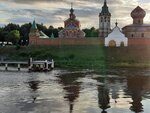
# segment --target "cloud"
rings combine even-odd
[[[22,24],[30,22],[35,18],[38,23],[42,23],[45,25],[50,26],[48,25],[53,25],[54,27],[63,26],[63,21],[69,17],[70,3],[73,2],[73,6],[78,20],[80,20],[82,27],[82,28],[95,26],[94,27],[98,28],[99,24],[99,20],[98,16],[101,11],[101,7],[103,6],[103,0],[75,0],[77,1],[71,0],[0,0],[1,4],[0,5],[0,16],[1,20],[0,21],[0,25],[7,24],[11,22],[18,24]],[[111,19],[112,27],[116,26],[114,24],[117,18],[120,27],[122,27],[128,24],[132,24],[132,19],[130,16],[131,11],[138,5],[142,6],[146,11],[147,12],[147,16],[145,17],[145,21],[146,23],[150,23],[150,7],[149,9],[150,3],[146,0],[144,2],[140,2],[137,0],[107,0],[108,5],[110,11],[112,15]]]

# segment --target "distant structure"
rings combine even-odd
[[[108,1],[104,0],[104,5],[103,5],[101,13],[99,15],[99,37],[105,37],[110,33],[111,29],[111,14],[108,9],[107,2]]]
[[[128,46],[128,38],[124,36],[125,35],[121,32],[119,26],[118,28],[118,24],[116,21],[116,26],[114,28],[111,33],[109,33],[107,37],[105,39],[105,46],[108,47],[121,47]]]
[[[30,29],[29,38],[29,44],[32,45],[36,45],[37,44],[37,40],[40,38],[50,38],[43,32],[38,30],[35,20],[34,20]]]
[[[32,24],[32,27],[30,29],[29,38],[32,38],[34,42],[34,38],[35,39],[40,37],[40,34],[36,24],[35,19]]]
[[[139,6],[138,6],[131,12],[131,16],[133,19],[133,24],[128,25],[122,28],[123,32],[124,33],[126,37],[131,38],[150,38],[150,24],[144,24],[144,20],[143,20],[146,14],[146,12]]]
[[[70,14],[68,19],[65,21],[64,22],[64,29],[59,32],[59,38],[81,38],[85,37],[85,33],[84,32],[80,30],[80,23],[78,19],[77,21],[75,14],[74,15],[74,10],[72,6],[72,3],[71,5]]]

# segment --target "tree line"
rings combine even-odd
[[[15,24],[13,23],[8,23],[10,24],[3,26],[5,27],[0,27],[0,42],[12,42],[13,45],[18,45],[16,44],[23,45],[27,45],[28,43],[30,29],[32,25],[31,23],[26,23],[22,25]],[[43,31],[47,36],[51,37],[52,33],[56,39],[57,37],[58,39],[58,32],[64,28],[62,27],[54,28],[53,26],[49,26],[48,28],[42,24],[37,24],[37,26],[39,30],[39,31]],[[86,37],[90,38],[94,37],[98,37],[98,30],[93,27],[91,28],[90,29],[88,28],[82,30],[86,33]]]

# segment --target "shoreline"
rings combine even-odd
[[[57,47],[49,46],[25,46],[18,49],[17,50],[15,46],[11,46],[0,48],[0,57],[4,57],[4,60],[19,61],[26,61],[31,57],[36,60],[49,60],[54,59],[55,63],[55,67],[61,68],[65,68],[88,69],[86,68],[95,69],[100,69],[105,67],[108,68],[150,68],[150,46],[136,46],[130,47],[112,48],[104,47],[101,45],[99,46],[61,46]]]

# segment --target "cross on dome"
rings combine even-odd
[[[118,24],[117,19],[116,18],[116,23],[115,24],[117,28]]]

